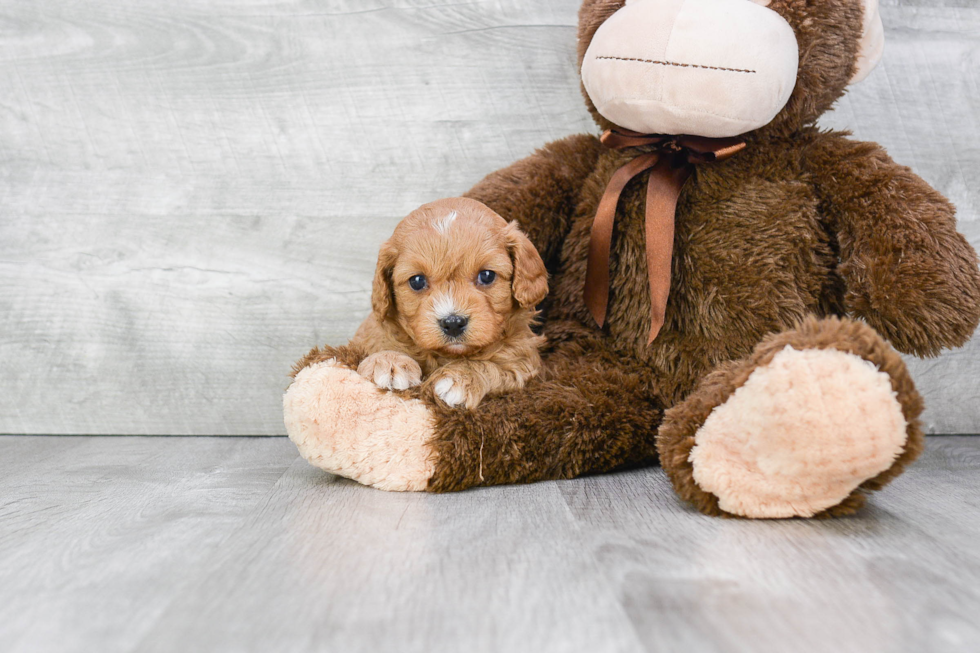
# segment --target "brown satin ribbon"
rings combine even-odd
[[[651,327],[649,343],[654,341],[663,325],[670,283],[676,205],[683,186],[697,164],[724,160],[741,151],[746,145],[740,138],[710,138],[691,136],[648,135],[624,130],[609,130],[602,135],[601,142],[612,149],[654,146],[654,150],[640,154],[617,170],[609,182],[600,201],[592,227],[584,294],[586,306],[601,328],[606,321],[609,293],[609,258],[616,210],[621,193],[633,178],[649,169],[645,210],[645,235],[651,306]]]

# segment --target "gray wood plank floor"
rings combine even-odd
[[[425,201],[461,193],[484,175],[565,134],[596,130],[584,107],[575,68],[576,0],[141,0],[135,3],[106,0],[0,0],[0,379],[0,433],[267,435],[282,433],[280,395],[291,363],[315,344],[346,342],[369,308],[369,289],[378,246],[402,216]],[[878,141],[958,204],[961,230],[980,247],[980,7],[975,0],[882,0],[887,42],[883,64],[824,118],[824,125],[853,130],[857,138]],[[980,340],[933,361],[913,361],[913,373],[927,400],[926,424],[931,433],[980,431]]]
[[[137,438],[0,436],[0,649],[6,653],[61,651],[345,651],[529,651],[861,651],[980,651],[980,437],[931,437],[924,458],[855,517],[835,520],[754,522],[703,517],[678,504],[659,468],[557,483],[483,489],[453,495],[385,494],[310,468],[283,438]]]

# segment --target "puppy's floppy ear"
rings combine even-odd
[[[514,266],[514,272],[512,282],[513,295],[523,308],[533,308],[545,298],[548,292],[547,273],[543,260],[529,238],[520,230],[516,221],[512,221],[507,226],[505,230],[509,250]]]
[[[372,290],[372,309],[376,315],[383,318],[389,315],[394,309],[394,300],[392,280],[391,276],[394,265],[397,259],[397,251],[390,241],[385,241],[380,250]]]

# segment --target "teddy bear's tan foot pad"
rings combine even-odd
[[[754,518],[808,517],[840,503],[865,481],[888,469],[905,447],[907,424],[888,375],[860,357],[833,349],[796,350],[788,346],[768,364],[755,369],[746,382],[723,404],[714,409],[695,436],[695,445],[690,454],[694,479],[700,488],[719,498],[719,507],[729,513]]]
[[[307,461],[325,470],[383,490],[400,491],[424,491],[434,471],[430,442],[433,435],[431,415],[423,403],[415,399],[406,399],[380,389],[354,371],[331,360],[306,367],[298,373],[283,397],[284,417],[287,433]]]

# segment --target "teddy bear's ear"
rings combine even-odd
[[[851,84],[857,83],[865,79],[881,60],[884,48],[884,31],[883,24],[881,19],[878,0],[860,0],[863,7],[863,24],[862,35],[858,50],[858,56],[855,67],[855,71],[850,81]],[[762,6],[767,6],[771,4],[771,0],[750,0]]]
[[[861,0],[864,8],[863,32],[858,51],[858,56],[855,68],[855,72],[850,83],[858,83],[868,76],[882,58],[884,47],[884,29],[880,14],[878,0]]]
[[[391,280],[392,270],[397,259],[397,249],[387,240],[382,246],[380,251],[373,283],[371,299],[373,312],[382,319],[387,316],[394,306],[392,279]]]
[[[511,221],[506,228],[506,236],[514,268],[512,287],[514,297],[523,308],[532,308],[544,300],[548,292],[547,271],[539,253],[530,240],[519,228],[516,221]]]

